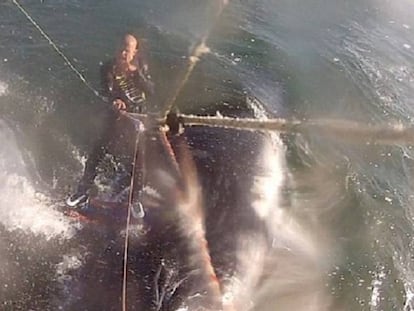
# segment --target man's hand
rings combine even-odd
[[[121,112],[121,111],[125,111],[126,110],[126,106],[125,102],[120,99],[117,99],[113,101],[113,107],[117,110]]]

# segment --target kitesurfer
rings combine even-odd
[[[138,39],[131,34],[126,34],[123,38],[122,44],[114,59],[103,66],[101,71],[103,94],[111,104],[111,109],[108,109],[104,122],[104,128],[101,135],[88,156],[84,172],[82,177],[78,185],[76,193],[67,199],[68,206],[75,206],[87,201],[89,191],[97,174],[96,169],[107,151],[107,147],[116,121],[122,113],[129,112],[135,112],[142,113],[146,111],[147,97],[152,95],[154,86],[148,71],[148,66],[145,62],[140,52],[140,43]]]

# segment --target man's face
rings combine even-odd
[[[120,60],[128,64],[133,60],[137,52],[137,49],[136,44],[132,43],[129,43],[125,44],[120,52]]]

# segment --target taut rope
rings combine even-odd
[[[17,0],[12,0],[12,1],[16,6],[25,16],[40,33],[48,42],[56,52],[58,55],[62,57],[64,61],[69,67],[77,76],[88,89],[94,93],[94,95],[95,95],[101,99],[105,100],[105,98],[99,94],[99,93],[86,79],[81,73],[72,63],[59,48],[47,34],[36,22],[24,8]]]

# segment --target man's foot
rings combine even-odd
[[[80,206],[87,202],[89,197],[88,198],[88,194],[84,191],[80,191],[78,190],[75,194],[71,195],[66,201],[66,204],[71,207],[75,207]]]
[[[141,219],[145,217],[145,212],[143,206],[141,202],[137,201],[138,202],[134,202],[131,206],[131,213],[133,217],[137,219]]]

